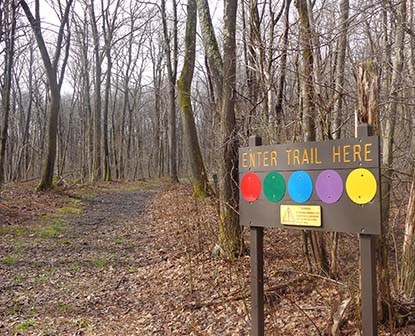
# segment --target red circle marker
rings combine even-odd
[[[246,174],[242,177],[241,184],[241,192],[243,197],[246,201],[251,202],[255,201],[258,199],[261,192],[261,182],[257,175],[251,172]]]

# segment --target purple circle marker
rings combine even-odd
[[[325,203],[330,204],[338,202],[343,193],[343,182],[341,177],[336,171],[332,170],[325,170],[321,172],[317,178],[315,186],[317,194],[321,201]]]

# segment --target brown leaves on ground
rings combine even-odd
[[[166,289],[160,291],[159,287],[154,288],[154,295],[164,291],[169,294],[162,300],[175,310],[175,318],[163,323],[165,335],[250,335],[250,325],[249,256],[244,256],[232,262],[213,258],[211,252],[216,242],[217,226],[216,204],[209,200],[195,200],[190,197],[191,191],[187,186],[182,185],[157,197],[152,206],[155,221],[164,233],[157,236],[165,241],[159,243],[165,246],[164,251],[167,262],[176,266],[165,269],[157,274],[161,270],[152,269],[153,278],[162,278],[158,285]],[[265,247],[266,335],[324,335],[329,327],[331,310],[339,298],[346,295],[343,284],[311,276],[304,272],[305,266],[302,256],[301,244],[299,231],[270,230],[266,231]],[[162,319],[166,312],[158,313],[156,308],[150,318],[154,320]],[[355,330],[355,324],[351,324],[342,329]],[[152,331],[162,335],[162,330]]]
[[[9,225],[20,224],[32,220],[45,214],[53,212],[56,208],[60,206],[64,203],[61,189],[54,190],[49,192],[36,192],[34,182],[28,182],[24,183],[8,183],[3,190],[0,190],[0,225]]]
[[[98,186],[79,186],[41,194],[33,193],[31,188],[18,186],[13,190],[7,189],[2,195],[2,204],[13,209],[14,214],[31,214],[26,216],[12,216],[8,213],[2,213],[16,230],[8,231],[0,237],[0,335],[241,335],[250,335],[249,256],[244,256],[232,262],[214,258],[211,252],[217,241],[217,225],[216,202],[211,199],[193,199],[190,185],[180,184],[160,192],[163,183],[150,181],[130,184],[118,183],[102,184]],[[331,317],[345,300],[356,295],[358,287],[357,240],[353,235],[344,236],[340,245],[339,278],[335,281],[306,273],[299,230],[266,230],[265,247],[266,335],[298,336],[328,335],[331,324]],[[339,335],[357,335],[356,307],[351,303],[344,313],[346,317]],[[72,204],[81,207],[82,211],[59,211]],[[18,230],[19,225],[28,230]]]

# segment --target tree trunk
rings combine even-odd
[[[183,68],[178,83],[178,89],[179,103],[181,112],[183,128],[183,134],[187,150],[192,177],[193,191],[193,195],[197,197],[204,197],[208,195],[210,190],[202,155],[199,144],[195,122],[192,108],[191,97],[191,86],[194,72],[196,48],[196,31],[197,13],[196,0],[188,0],[188,4],[185,43],[185,54]]]
[[[24,127],[22,143],[22,149],[19,155],[18,161],[16,165],[16,169],[15,180],[20,181],[22,177],[26,176],[27,170],[29,166],[29,143],[28,145],[29,137],[29,132],[32,113],[33,99],[33,80],[34,46],[32,41],[29,48],[29,58],[28,81],[28,87],[29,101],[27,111],[27,115],[24,123]],[[16,83],[16,86],[19,87],[19,83]]]
[[[339,139],[340,137],[342,117],[342,111],[344,90],[345,78],[344,74],[345,72],[345,58],[346,54],[347,40],[349,22],[349,0],[341,0],[340,5],[340,32],[339,39],[337,43],[336,57],[335,80],[335,85],[333,119],[333,125],[331,133],[334,139]]]
[[[168,99],[169,103],[168,110],[168,116],[169,124],[168,131],[169,151],[170,177],[173,182],[178,182],[177,165],[177,146],[176,113],[176,89],[175,89],[177,74],[177,55],[178,51],[177,46],[177,7],[176,0],[172,0],[173,6],[174,20],[173,31],[173,51],[171,44],[168,30],[166,8],[166,0],[161,0],[161,11],[164,39],[166,58],[166,62],[169,82]]]
[[[94,136],[93,134],[94,142],[93,172],[91,177],[92,181],[96,181],[101,178],[102,173],[101,150],[102,133],[101,130],[101,84],[102,70],[101,66],[100,45],[99,37],[96,18],[94,8],[95,5],[93,0],[91,0],[90,7],[89,5],[92,30],[92,34],[94,43],[94,57],[95,63],[94,90]]]
[[[209,5],[207,0],[197,0],[198,14],[203,43],[206,55],[207,55],[210,73],[212,74],[212,79],[215,91],[216,104],[216,108],[219,110],[222,106],[222,97],[223,75],[223,66],[222,59],[215,34],[209,9]]]
[[[242,246],[241,233],[238,215],[236,211],[239,201],[239,192],[238,187],[235,183],[238,179],[237,135],[235,115],[235,101],[236,53],[235,55],[236,44],[235,40],[236,18],[237,0],[225,0],[224,5],[224,63],[221,57],[213,27],[207,0],[197,0],[198,12],[203,42],[212,76],[216,99],[216,108],[221,108],[221,147],[220,170],[220,208],[219,244],[224,257],[231,258],[241,253]]]
[[[379,311],[381,320],[388,320],[393,328],[394,318],[393,305],[391,301],[390,278],[388,260],[388,249],[387,238],[389,230],[390,194],[391,190],[393,155],[393,142],[395,134],[396,115],[398,111],[400,90],[402,85],[402,71],[404,60],[404,53],[405,37],[404,26],[406,23],[406,1],[402,1],[397,9],[397,21],[395,35],[395,43],[389,96],[390,102],[388,105],[383,136],[383,148],[382,162],[384,169],[382,183],[382,233],[378,242],[378,270],[379,274],[378,281],[378,288],[381,295],[379,299]]]
[[[412,179],[412,183],[411,188],[405,223],[405,231],[402,255],[401,278],[401,289],[403,294],[405,298],[410,299],[415,298],[415,167],[414,169]]]
[[[128,40],[128,51],[126,68],[124,76],[123,93],[122,121],[119,130],[119,155],[118,159],[119,163],[119,178],[124,179],[126,175],[126,170],[128,175],[131,143],[132,109],[128,106],[130,105],[129,99],[130,93],[129,83],[130,85],[131,72],[131,68],[135,69],[132,63],[132,51],[134,34],[132,33],[134,26],[135,21],[133,15],[131,15],[130,20],[130,25],[131,33]],[[126,149],[127,159],[126,164],[124,164],[124,157],[123,153],[124,141],[124,130],[125,120],[127,116],[127,108],[129,112],[128,115],[128,126],[129,132],[127,142],[127,151]]]
[[[302,65],[301,92],[302,104],[303,140],[307,142],[316,140],[315,122],[316,116],[314,101],[315,90],[314,89],[314,69],[312,37],[308,11],[307,0],[297,0],[296,5],[300,18],[300,37],[302,52]],[[312,231],[305,234],[310,238],[305,240],[310,240],[313,260],[317,269],[317,273],[329,274],[328,263],[328,258],[326,245],[323,234],[319,232]],[[304,244],[308,243],[304,240]]]
[[[9,118],[11,106],[10,102],[11,98],[12,73],[14,58],[14,44],[16,23],[15,14],[15,7],[14,0],[8,0],[3,3],[3,20],[0,24],[5,24],[1,28],[4,32],[5,47],[4,76],[2,92],[2,105],[3,109],[2,126],[0,132],[0,189],[5,180],[5,161],[6,147],[9,124]]]
[[[88,39],[85,32],[82,37],[82,64],[83,72],[82,81],[83,87],[82,94],[84,102],[83,106],[84,112],[85,124],[84,128],[85,140],[87,144],[86,149],[86,153],[85,157],[87,158],[88,176],[92,178],[94,169],[94,137],[93,116],[90,93],[91,92],[90,67],[88,63]],[[87,21],[87,15],[85,12],[84,21],[84,26],[82,27],[86,32],[88,28]]]
[[[116,22],[118,11],[120,7],[120,0],[117,0],[115,4],[108,0],[106,8],[104,10],[104,0],[101,0],[102,20],[102,26],[105,44],[105,56],[107,65],[105,89],[103,119],[103,131],[102,129],[103,142],[103,181],[111,181],[112,178],[111,173],[111,164],[109,144],[108,118],[110,99],[112,69],[113,65],[111,52],[113,47],[113,38],[116,27]],[[110,16],[110,8],[113,8],[113,12]]]
[[[56,155],[56,148],[57,130],[58,116],[60,108],[60,92],[68,56],[69,50],[69,41],[67,41],[67,45],[65,49],[66,54],[62,63],[59,80],[57,76],[58,70],[58,64],[62,48],[65,26],[68,26],[69,14],[73,0],[69,0],[66,4],[65,11],[61,20],[53,62],[51,61],[41,30],[39,11],[39,0],[35,0],[35,7],[36,19],[32,14],[25,0],[21,0],[20,3],[30,24],[36,39],[43,62],[46,72],[49,89],[50,99],[48,114],[47,149],[46,157],[44,162],[40,181],[37,190],[44,190],[53,187],[53,178]]]
[[[60,108],[60,91],[55,87],[50,87],[50,101],[48,111],[47,143],[46,156],[43,167],[41,175],[41,179],[37,188],[39,191],[48,189],[53,186],[53,182],[54,168],[56,157],[57,132],[58,120],[58,116]]]
[[[285,0],[284,22],[283,37],[283,43],[281,52],[281,56],[279,68],[276,96],[275,101],[276,101],[275,108],[275,117],[277,125],[281,125],[283,117],[283,98],[286,78],[287,66],[287,55],[289,40],[289,27],[290,29],[289,17],[291,2],[291,0]]]
[[[334,99],[333,120],[333,126],[331,132],[332,139],[340,139],[341,129],[343,101],[345,78],[345,62],[347,42],[348,33],[349,7],[349,0],[341,0],[340,5],[340,33],[337,45],[335,67]],[[337,257],[339,238],[339,232],[334,232],[328,235],[330,240],[329,247],[329,274],[333,277],[335,277],[337,272]]]
[[[110,46],[106,46],[107,71],[106,72],[105,94],[104,99],[103,122],[103,128],[102,133],[104,150],[103,153],[104,154],[103,161],[103,181],[111,181],[111,168],[109,148],[108,137],[108,119],[109,105],[111,85],[111,81],[112,63]]]
[[[258,50],[261,48],[260,26],[257,0],[249,0],[249,39],[247,48],[248,52],[247,67],[247,84],[249,107],[249,113],[246,127],[248,136],[252,134],[252,128],[255,128],[254,122],[258,122],[258,100],[260,84],[260,58]]]
[[[223,63],[223,82],[221,136],[222,136],[221,146],[222,150],[221,154],[220,179],[220,226],[219,231],[220,245],[225,257],[231,258],[236,255],[239,255],[242,251],[241,228],[239,224],[239,217],[236,211],[239,201],[239,192],[237,184],[234,182],[238,180],[238,148],[237,129],[234,109],[235,105],[236,57],[236,43],[235,39],[236,25],[237,0],[226,0],[224,3],[224,33],[223,48],[224,52]]]

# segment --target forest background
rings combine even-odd
[[[219,249],[228,259],[242,252],[241,230],[238,225],[237,147],[246,145],[251,134],[261,135],[264,144],[332,139],[354,136],[356,123],[370,123],[382,138],[383,191],[383,234],[379,241],[379,278],[381,319],[396,321],[396,305],[411,301],[415,295],[415,184],[414,180],[415,158],[415,48],[414,2],[410,0],[355,1],[305,0],[290,1],[225,0],[223,7],[207,0],[172,1],[82,0],[50,1],[46,7],[40,1],[2,0],[0,4],[1,90],[0,183],[39,179],[38,190],[44,190],[64,181],[132,180],[168,176],[176,183],[180,177],[191,177],[195,198],[213,193],[208,177],[218,174],[220,212]],[[339,235],[303,234],[304,246],[309,245],[310,271],[335,278]]]

